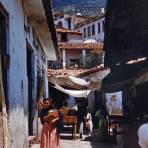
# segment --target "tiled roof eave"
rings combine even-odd
[[[63,42],[59,42],[58,45],[59,49],[81,49],[96,50],[97,49],[98,50],[102,50],[103,48],[103,44],[101,43],[71,43]]]

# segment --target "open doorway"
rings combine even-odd
[[[1,5],[0,3],[0,57],[1,63],[0,61],[1,65],[0,65],[1,67],[0,74],[2,77],[2,79],[0,79],[1,82],[0,83],[1,87],[0,96],[1,94],[0,99],[0,147],[2,146],[4,139],[3,131],[4,127],[2,123],[3,123],[2,120],[2,114],[3,116],[2,109],[2,104],[3,102],[6,106],[8,110],[7,89],[7,77],[6,60],[5,55],[7,54],[7,50],[5,49],[7,49],[6,45],[7,41],[7,32],[6,34],[7,28],[7,14],[6,12]],[[2,97],[3,95],[4,93],[4,97]]]
[[[28,119],[29,135],[33,135],[33,93],[32,95],[33,90],[33,86],[32,83],[33,85],[32,70],[32,60],[33,50],[29,47],[31,46],[27,45],[27,69],[28,85],[28,108],[29,106],[28,111],[29,111],[28,118]]]

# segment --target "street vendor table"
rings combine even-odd
[[[63,125],[72,125],[73,126],[72,137],[74,137],[75,140],[76,138],[77,124],[77,116],[64,116],[63,119]]]
[[[76,138],[77,124],[77,116],[73,115],[68,115],[69,112],[73,110],[70,108],[63,108],[65,109],[60,109],[60,111],[63,115],[63,125],[72,125],[73,127],[72,136],[75,140]]]

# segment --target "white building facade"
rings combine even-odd
[[[54,21],[56,25],[61,26],[59,27],[63,27],[69,29],[74,30],[74,26],[73,19],[71,16],[64,16],[60,18],[58,18],[58,19]]]
[[[105,19],[105,15],[103,14],[100,16],[98,16],[91,19],[89,19],[83,22],[76,26],[75,25],[75,30],[80,32],[83,33],[83,38],[84,40],[93,39],[99,42],[103,42],[104,40],[104,31]]]
[[[68,15],[66,14],[62,16],[55,19],[54,22],[55,24],[61,27],[72,30],[75,30],[75,25],[76,25],[86,20],[88,18],[84,16],[80,13],[79,13],[72,15]]]
[[[1,34],[1,38],[6,47],[1,46],[0,52],[1,56],[9,55],[10,59],[10,64],[7,69],[3,69],[5,80],[4,85],[6,101],[9,117],[9,133],[8,137],[9,141],[9,148],[22,148],[27,147],[27,139],[29,135],[35,135],[37,131],[36,126],[32,124],[37,122],[36,121],[37,97],[38,82],[39,78],[43,78],[45,88],[44,91],[44,97],[48,97],[48,91],[47,74],[46,76],[47,68],[47,60],[49,59],[56,60],[56,54],[51,34],[49,30],[49,25],[46,19],[44,4],[50,4],[44,0],[24,0],[26,1],[18,0],[0,0],[0,19],[4,22],[0,22]],[[2,33],[2,29],[4,30]]]

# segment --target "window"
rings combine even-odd
[[[63,24],[60,20],[58,23],[58,26],[63,27]]]
[[[91,35],[91,31],[90,27],[91,26],[87,27],[87,34],[89,38]]]
[[[68,29],[71,29],[71,19],[68,19]]]
[[[86,28],[84,28],[83,31],[84,38],[86,38]]]
[[[100,26],[100,21],[98,24],[98,33],[102,32],[101,31]]]
[[[92,35],[95,35],[95,24],[93,24],[92,27]]]
[[[61,33],[61,42],[67,42],[67,33]]]
[[[102,21],[102,32],[106,31],[105,30],[105,21]]]

